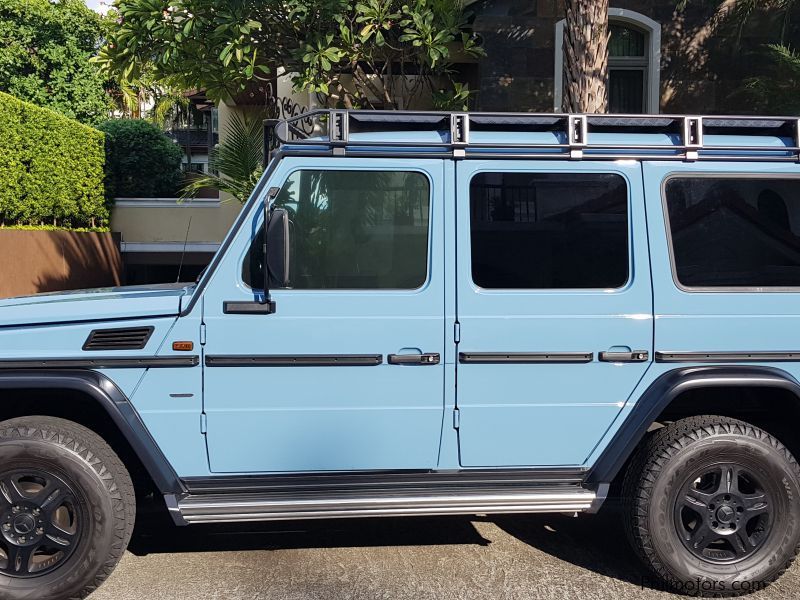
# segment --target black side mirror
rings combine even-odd
[[[275,288],[282,288],[289,287],[290,279],[290,220],[288,210],[281,208],[275,208],[270,211],[267,233],[267,261],[269,276],[269,286]]]

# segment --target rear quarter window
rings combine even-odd
[[[800,179],[779,178],[693,176],[669,177],[664,186],[664,203],[671,248],[673,272],[679,286],[690,289],[761,288],[800,288]]]

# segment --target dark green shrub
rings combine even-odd
[[[109,197],[176,197],[182,180],[181,161],[183,153],[181,148],[164,135],[159,128],[146,121],[134,119],[119,119],[105,122],[98,127],[106,134],[106,192]]]
[[[104,153],[104,136],[102,132],[77,122],[48,109],[41,108],[0,92],[0,225],[7,226],[44,224],[70,228],[107,226],[109,213],[105,201],[103,181]]]

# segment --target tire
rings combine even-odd
[[[123,464],[106,442],[95,433],[73,422],[51,417],[31,416],[0,422],[0,600],[68,600],[84,598],[96,589],[111,573],[122,556],[130,539],[135,519],[135,498],[133,484]]]
[[[680,420],[653,433],[644,443],[632,460],[622,486],[623,512],[627,536],[635,551],[656,578],[649,584],[688,595],[720,597],[739,596],[762,589],[780,577],[792,563],[800,548],[800,468],[791,453],[775,438],[763,430],[741,421],[719,416],[699,416]]]

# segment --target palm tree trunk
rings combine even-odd
[[[603,113],[608,111],[607,85],[608,77],[608,41],[609,37],[608,20],[608,0],[566,0],[566,18],[563,43],[564,61],[564,84],[562,108],[565,112],[578,113]]]

